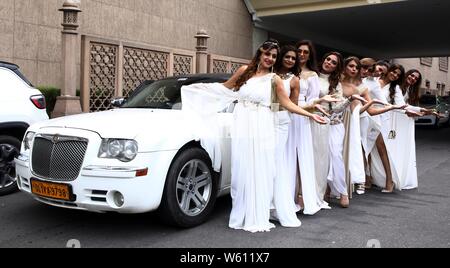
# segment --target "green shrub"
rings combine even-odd
[[[55,87],[49,86],[41,86],[37,87],[45,97],[47,106],[47,114],[50,116],[55,106],[57,97],[61,95],[61,90]],[[76,92],[76,96],[80,96],[80,92],[78,89]]]

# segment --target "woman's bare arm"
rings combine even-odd
[[[280,77],[276,76],[275,75],[276,91],[276,92],[280,105],[287,109],[288,111],[304,116],[308,117],[312,119],[321,124],[325,124],[326,123],[326,119],[318,115],[313,114],[309,112],[298,106],[290,100],[285,91],[283,83]]]
[[[244,65],[245,66],[241,66],[236,72],[229,80],[222,84],[226,87],[231,90],[235,88],[237,80],[240,78],[243,73],[247,70],[248,66]]]

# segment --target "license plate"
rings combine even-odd
[[[50,198],[55,199],[68,201],[72,201],[71,189],[70,185],[53,183],[44,182],[32,179],[31,182],[32,193],[36,194],[36,195]]]

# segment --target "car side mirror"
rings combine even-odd
[[[118,98],[115,98],[111,100],[111,105],[115,108],[119,108],[126,102],[126,98],[122,97]]]

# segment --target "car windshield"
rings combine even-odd
[[[183,81],[179,79],[178,80],[172,79],[168,79],[164,80],[160,80],[143,87],[137,92],[131,96],[121,108],[138,108],[161,109],[172,109],[181,110],[181,103],[180,88]]]
[[[437,103],[436,101],[436,97],[434,95],[431,95],[427,96],[421,96],[419,102],[420,104],[427,105],[436,105]]]

